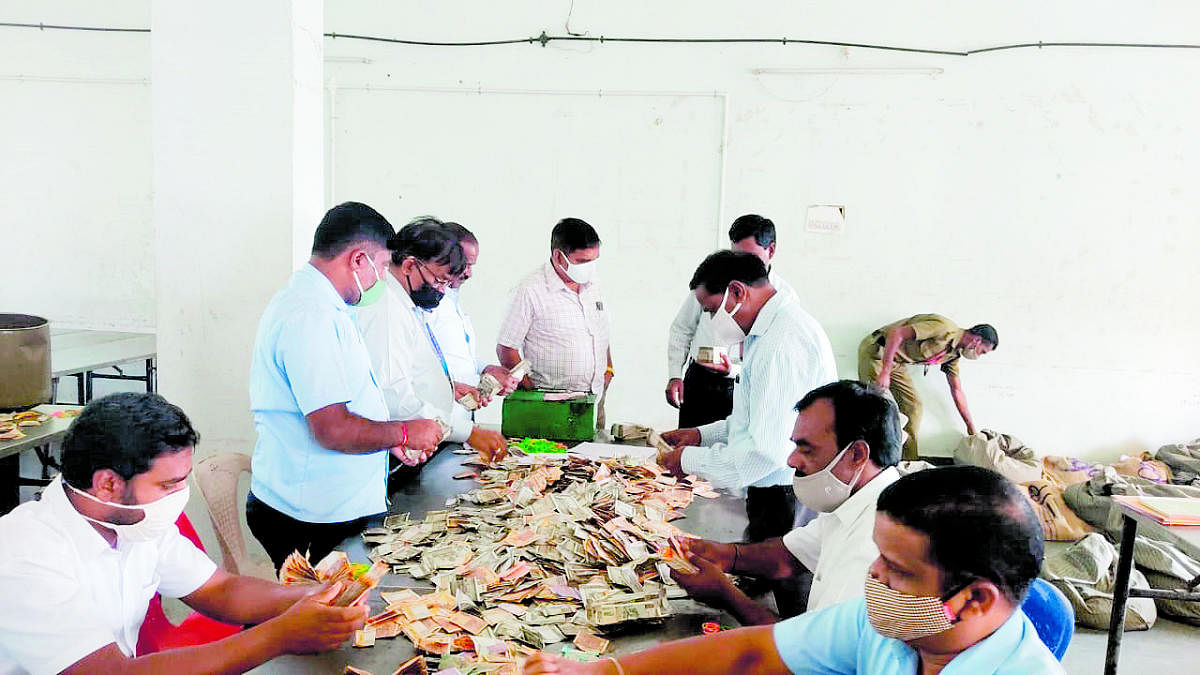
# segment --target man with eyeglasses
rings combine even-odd
[[[445,441],[470,444],[488,462],[504,456],[507,443],[500,433],[474,425],[469,415],[456,414],[455,388],[444,352],[431,327],[431,313],[440,303],[453,278],[464,270],[464,254],[457,240],[441,221],[432,217],[421,217],[412,221],[386,242],[392,256],[384,294],[374,302],[360,303],[357,316],[359,326],[392,419],[438,419],[448,428]],[[398,464],[394,463],[392,477],[403,477]]]

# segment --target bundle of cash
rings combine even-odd
[[[621,458],[594,460],[565,455],[526,455],[516,452],[491,467],[472,459],[464,463],[477,471],[475,487],[447,502],[446,510],[389,515],[381,526],[362,533],[374,563],[432,584],[434,590],[420,594],[411,589],[382,590],[386,609],[367,620],[377,640],[402,634],[438,669],[456,668],[462,673],[515,674],[524,654],[572,639],[581,652],[601,653],[609,646],[597,633],[633,623],[658,622],[671,614],[669,599],[687,595],[670,577],[670,564],[687,563],[671,538],[688,536],[672,523],[691,502],[697,480],[674,478],[652,460]]]
[[[616,423],[611,426],[610,435],[616,440],[625,442],[640,441],[646,441],[655,430],[650,427],[633,424],[621,423]]]
[[[279,582],[285,585],[329,583],[341,582],[342,587],[330,604],[334,606],[351,606],[377,585],[391,567],[385,563],[377,562],[360,575],[355,575],[353,568],[345,553],[334,550],[313,567],[306,556],[296,550],[286,558],[279,571]]]
[[[494,398],[501,390],[501,386],[499,381],[488,372],[481,376],[478,390],[483,398]],[[520,382],[531,371],[531,365],[528,361],[522,360],[509,370],[509,375]]]

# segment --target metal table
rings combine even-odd
[[[373,648],[357,649],[347,645],[336,651],[306,656],[289,655],[277,658],[252,671],[256,673],[341,673],[348,664],[377,673],[388,673],[416,653],[413,646],[403,635],[390,639],[378,640]],[[416,517],[430,510],[444,509],[447,499],[472,488],[475,482],[469,480],[456,480],[451,477],[461,470],[461,461],[470,458],[444,450],[432,458],[413,481],[391,497],[390,513],[410,512]],[[675,613],[660,626],[613,636],[607,655],[633,653],[663,642],[700,635],[702,622],[717,621],[726,626],[739,625],[731,615],[687,599],[669,601]],[[702,537],[723,541],[739,541],[746,523],[744,501],[723,494],[719,499],[696,498],[686,511],[686,518],[674,522],[683,530]],[[389,574],[381,583],[381,590],[393,590],[403,587],[414,587],[419,594],[433,590],[431,583],[404,575]],[[360,537],[346,539],[342,547],[353,561],[367,562],[367,551]],[[372,592],[372,615],[383,610],[383,604],[376,592]],[[377,517],[372,525],[382,523],[382,517]],[[558,649],[559,644],[547,649]]]
[[[1184,526],[1166,526],[1118,501],[1113,502],[1123,523],[1122,534],[1117,563],[1117,572],[1107,645],[1104,671],[1106,675],[1116,675],[1128,598],[1150,598],[1200,602],[1200,591],[1195,590],[1200,583],[1200,576],[1190,582],[1187,590],[1130,589],[1129,584],[1133,562],[1134,545],[1139,527],[1143,528],[1143,533],[1176,544],[1185,554],[1200,560],[1200,527]]]
[[[48,482],[49,448],[50,444],[61,439],[75,417],[51,417],[49,421],[35,427],[20,427],[26,437],[19,439],[0,441],[0,514],[6,513],[19,503],[19,488],[24,485],[44,485]],[[20,454],[31,449],[37,453],[43,467],[41,478],[25,478],[20,476],[19,468]],[[33,409],[47,415],[67,410],[80,410],[80,406],[62,405],[41,405]]]
[[[84,404],[91,400],[94,379],[132,380],[145,382],[147,392],[155,391],[156,336],[151,333],[142,333],[51,328],[51,363],[54,398],[57,402],[57,386],[60,378],[70,376],[77,377],[77,403]],[[145,365],[145,375],[125,375],[118,365],[144,359]],[[108,367],[117,367],[117,374],[93,372]]]

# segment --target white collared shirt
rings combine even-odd
[[[67,499],[60,475],[47,486],[40,501],[23,503],[0,520],[0,673],[57,673],[114,641],[126,656],[135,657],[138,634],[153,595],[159,593],[166,597],[183,597],[195,591],[211,578],[217,566],[177,529],[155,541],[131,543],[120,539],[115,549],[79,514]]]
[[[794,295],[777,291],[762,307],[743,345],[743,369],[733,397],[733,411],[727,419],[699,427],[702,447],[686,447],[682,453],[681,463],[685,473],[698,475],[720,488],[763,487],[790,484],[795,471],[786,464],[794,446],[790,440],[797,414],[793,407],[810,390],[838,379],[830,341],[819,323],[800,307]]]
[[[808,598],[808,611],[822,609],[863,595],[864,582],[869,568],[878,556],[878,550],[873,540],[876,506],[880,493],[900,477],[896,467],[887,467],[830,513],[822,513],[803,527],[795,528],[783,537],[783,543],[792,555],[814,574]]]
[[[683,378],[689,359],[696,359],[699,348],[705,346],[715,346],[709,322],[704,320],[704,312],[693,292],[689,292],[679,309],[670,327],[668,339],[668,379]],[[772,269],[768,275],[768,280],[777,291],[795,296],[795,291],[785,280]],[[730,376],[734,375],[736,369],[731,371]]]
[[[443,352],[453,381],[477,387],[483,369],[487,364],[478,360],[476,353],[476,335],[470,317],[462,307],[460,289],[449,288],[441,302],[430,314],[430,324]]]
[[[465,442],[473,429],[470,413],[455,400],[446,365],[436,349],[427,322],[431,312],[416,306],[398,280],[390,273],[385,276],[387,288],[383,298],[368,306],[357,308],[356,321],[370,357],[372,367],[384,395],[391,420],[439,419],[452,426],[448,441]]]
[[[537,389],[586,391],[600,395],[604,390],[604,375],[607,368],[610,331],[609,318],[597,282],[581,285],[579,293],[570,290],[554,270],[553,266],[548,262],[522,280],[515,290],[499,332],[498,344],[518,350],[532,366],[530,378]]]

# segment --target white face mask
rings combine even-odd
[[[87,520],[115,531],[119,539],[131,542],[142,542],[155,540],[170,532],[174,528],[188,501],[191,488],[185,483],[184,488],[163,497],[151,503],[135,505],[126,505],[103,501],[88,493],[71,486],[64,481],[63,485],[69,488],[77,494],[96,502],[113,508],[144,512],[144,519],[132,524],[117,524],[82,516]]]
[[[866,467],[865,461],[849,484],[844,483],[833,474],[833,470],[852,444],[848,445],[822,470],[807,476],[796,475],[793,480],[793,487],[797,501],[819,512],[828,513],[834,510],[849,498],[854,484],[858,481]]]
[[[747,335],[732,317],[740,310],[743,303],[737,303],[732,311],[726,311],[725,305],[729,292],[729,287],[727,286],[720,305],[714,314],[709,317],[709,324],[715,346],[726,347],[743,342]]]
[[[574,264],[569,261],[565,254],[562,254],[564,262],[562,270],[572,281],[581,285],[585,285],[594,281],[596,276],[598,265],[598,259],[582,263]]]

